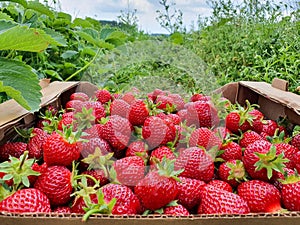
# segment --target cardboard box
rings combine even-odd
[[[259,104],[261,110],[268,118],[276,120],[281,117],[286,117],[291,123],[300,125],[300,96],[286,91],[287,89],[287,82],[279,79],[275,79],[272,84],[261,82],[251,82],[245,81],[230,83],[215,91],[222,94],[232,102],[238,102],[242,105],[247,98],[251,103]],[[86,223],[92,225],[96,224],[109,225],[146,225],[150,224],[173,225],[190,225],[194,224],[213,225],[241,225],[245,224],[278,225],[292,225],[300,223],[300,212],[289,212],[285,213],[267,213],[240,215],[193,215],[186,217],[175,217],[155,215],[143,216],[121,216],[93,215]],[[33,125],[38,115],[30,113],[11,100],[0,105],[0,145],[16,135],[14,127],[27,127]],[[84,224],[81,220],[82,216],[74,214],[67,215],[49,214],[24,214],[0,213],[0,225],[24,224],[49,225],[71,225]],[[43,95],[41,107],[51,104],[59,107],[64,105],[72,93],[80,91],[84,92],[91,96],[97,88],[96,86],[85,82],[53,82],[43,88]]]

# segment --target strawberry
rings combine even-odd
[[[278,127],[278,123],[277,125],[276,121],[272,120],[265,120],[262,127],[261,132],[261,133],[265,133],[269,136],[274,136],[276,130]]]
[[[129,120],[132,125],[136,126],[143,125],[143,124],[146,119],[150,114],[149,108],[148,107],[144,100],[140,99],[139,99],[135,101],[130,105],[130,107],[128,117]]]
[[[201,180],[205,182],[208,182],[213,179],[214,175],[214,161],[203,149],[196,147],[192,147],[182,150],[175,162],[175,168],[176,170],[183,169],[185,170],[181,173],[181,176]]]
[[[143,159],[147,159],[149,155],[148,148],[147,144],[143,141],[142,140],[138,140],[130,143],[126,151],[126,156],[139,156],[143,158]]]
[[[176,110],[177,111],[182,110],[184,108],[185,102],[181,95],[172,93],[167,96],[170,97],[172,100],[174,106]]]
[[[201,200],[200,196],[201,190],[206,184],[205,182],[200,180],[179,176],[180,182],[178,182],[178,193],[177,200],[178,198],[178,203],[183,205],[183,206],[189,210],[193,209],[196,206],[198,206]]]
[[[95,92],[95,97],[96,95],[97,101],[98,101],[103,104],[104,104],[112,100],[112,96],[110,92],[107,90],[104,89],[100,89]]]
[[[298,148],[297,148],[290,144],[282,142],[283,143],[278,143],[274,144],[278,153],[283,153],[286,159],[290,160],[284,164],[287,168],[294,169],[295,167],[295,165],[293,159],[295,155],[299,152]]]
[[[245,180],[246,178],[246,172],[242,161],[238,160],[230,160],[226,162],[223,162],[219,167],[218,172],[218,176],[221,180],[225,181],[231,185],[233,187],[237,187],[239,183]]]
[[[269,183],[259,180],[249,180],[251,181],[246,181],[242,183],[238,186],[237,191],[238,195],[242,197],[247,203],[249,207],[251,212],[275,212],[281,210],[281,196],[279,190],[273,185]]]
[[[252,123],[251,130],[252,130],[258,133],[261,133],[263,126],[264,122],[263,118],[264,120],[264,114],[260,111],[257,109],[254,109],[248,113],[252,116]]]
[[[267,181],[271,178],[273,174],[273,170],[283,172],[284,162],[285,164],[288,160],[284,158],[284,153],[278,153],[275,146],[273,146],[270,142],[263,140],[259,140],[249,145],[245,148],[243,162],[246,170],[252,179],[258,179]]]
[[[54,132],[48,137],[43,145],[44,160],[47,164],[49,166],[53,165],[57,165],[70,166],[74,160],[75,160],[79,159],[81,150],[82,150],[82,146],[80,142],[77,141],[79,140],[78,136],[81,133],[75,133],[77,134],[72,133],[72,127],[68,129],[63,133]]]
[[[92,114],[95,118],[95,123],[99,123],[97,122],[101,120],[101,118],[106,118],[106,112],[104,107],[100,102],[94,101],[87,101],[82,103],[82,109],[78,112],[83,112],[83,108],[85,108],[87,110],[92,109]]]
[[[291,144],[299,149],[297,150],[300,150],[300,133],[298,134],[297,134],[292,137]]]
[[[188,115],[187,109],[182,109],[180,110],[176,113],[180,118],[182,122],[187,120],[187,113]]]
[[[217,126],[219,123],[219,119],[218,115],[217,110],[213,104],[209,101],[197,101],[190,103],[187,107],[187,125],[195,125],[197,128],[202,127],[207,127],[209,128]]]
[[[158,170],[150,171],[134,188],[134,192],[140,200],[142,204],[145,208],[153,211],[161,208],[165,206],[172,201],[175,200],[178,194],[178,179],[177,177],[182,170],[178,171],[173,171],[174,162],[167,160],[165,157],[161,163],[162,164],[158,164],[159,168]]]
[[[141,207],[140,202],[138,198],[129,187],[125,186],[126,185],[114,184],[110,183],[102,187],[101,189],[104,195],[104,199],[108,202],[115,198],[116,202],[113,208],[111,213],[114,215],[131,215],[138,214],[140,210]]]
[[[300,211],[300,177],[296,174],[288,176],[287,177],[284,181],[282,181],[281,197],[284,208],[285,208],[290,211]]]
[[[28,148],[29,154],[28,154],[30,158],[34,158],[38,159],[42,157],[43,153],[43,151],[42,147],[44,143],[49,136],[46,132],[39,128],[34,128],[31,133],[27,148]]]
[[[74,112],[70,112],[62,114],[62,118],[59,121],[57,125],[57,129],[61,131],[63,131],[63,128],[64,126],[69,128],[70,127],[72,126],[74,131],[75,130],[77,129],[77,122],[74,116],[75,115]]]
[[[212,181],[208,182],[208,185],[210,185],[214,187],[225,191],[232,192],[233,192],[233,190],[230,184],[225,181],[221,180],[214,179],[216,180],[210,180]]]
[[[169,113],[171,113],[175,111],[175,106],[172,98],[168,96],[164,95],[158,95],[156,98],[155,103],[157,104],[157,108]]]
[[[202,101],[206,101],[210,100],[210,97],[200,93],[194,93],[190,98],[190,102]]]
[[[150,164],[154,169],[154,165],[162,161],[163,158],[165,157],[171,160],[175,159],[176,157],[174,153],[169,147],[165,146],[161,146],[156,148],[151,152],[150,157]]]
[[[281,191],[283,184],[282,184],[286,179],[288,176],[295,175],[295,170],[290,169],[285,167],[283,170],[284,170],[284,173],[279,172],[275,171],[273,177],[272,175],[271,183],[280,191]]]
[[[39,173],[39,175],[42,174],[47,171],[48,166],[45,162],[40,165],[36,162],[32,164],[31,168],[34,172],[35,171]],[[34,186],[35,181],[37,180],[38,176],[32,176],[32,175],[28,177],[29,181],[31,186]]]
[[[94,154],[95,150],[97,147],[100,148],[102,154],[106,154],[113,151],[112,150],[111,147],[108,142],[103,139],[98,137],[99,138],[92,138],[82,143],[82,147],[81,156],[84,158],[88,157],[89,154]]]
[[[221,155],[220,153],[219,157],[226,161],[233,160],[241,160],[242,158],[242,149],[240,145],[235,142],[231,140],[227,141],[226,141],[221,145],[220,149]]]
[[[179,115],[175,114],[168,114],[167,117],[169,119],[172,121],[174,125],[180,125],[181,121],[181,119]]]
[[[222,190],[214,187],[210,185],[206,185],[202,190],[201,195],[201,202],[199,207],[198,208],[198,214],[245,214],[250,213],[250,210],[248,205],[246,201],[238,195],[234,193]]]
[[[109,107],[110,116],[111,115],[118,115],[125,118],[128,118],[129,111],[130,109],[130,105],[125,101],[121,99],[116,99],[112,101]]]
[[[220,139],[213,131],[206,127],[200,127],[192,132],[189,141],[189,145],[190,147],[201,146],[208,150],[215,146],[219,149],[219,148],[221,145],[221,141]]]
[[[71,212],[71,208],[68,206],[59,206],[52,210],[53,213],[64,214],[70,214]]]
[[[71,213],[81,214],[85,214],[85,212],[84,208],[87,208],[86,201],[87,198],[91,203],[92,204],[97,204],[98,202],[98,197],[96,193],[92,193],[94,194],[90,194],[83,196],[75,196],[77,197],[73,199],[70,209],[71,211]]]
[[[174,206],[168,206],[163,209],[163,214],[167,215],[176,216],[186,216],[190,215],[189,211],[182,205],[178,204]]]
[[[86,175],[92,176],[94,178],[99,182],[99,185],[100,187],[106,185],[104,184],[108,184],[109,182],[108,176],[105,174],[104,170],[98,169],[94,169],[90,170],[87,170],[82,172],[81,174]],[[87,177],[87,186],[92,187],[96,184],[95,183],[91,178]]]
[[[292,163],[293,163],[295,169],[296,169],[299,174],[300,172],[300,151],[299,151],[296,153],[295,154],[292,159]]]
[[[71,93],[69,100],[78,100],[83,101],[81,102],[87,101],[89,100],[89,96],[85,93],[81,92],[76,92],[72,94]]]
[[[239,142],[240,146],[244,148],[248,146],[250,144],[258,140],[263,140],[263,137],[256,132],[251,130],[249,130],[243,133],[242,134],[239,140]]]
[[[41,191],[46,194],[50,201],[51,206],[61,206],[69,202],[71,198],[70,194],[71,195],[73,188],[72,189],[71,173],[66,167],[62,166],[48,166],[47,171],[40,175],[37,179],[33,187]]]
[[[23,213],[50,213],[51,209],[49,200],[46,195],[37,189],[33,188],[27,188],[19,190],[12,195],[6,198],[2,201],[0,203],[0,211],[2,212]]]
[[[18,158],[25,152],[27,148],[27,144],[22,142],[8,142],[0,146],[0,162],[6,161],[10,158],[8,157],[11,156]]]
[[[168,142],[172,142],[175,140],[176,136],[176,129],[174,124],[168,120],[164,120],[156,116],[151,116],[146,119],[142,128],[142,136],[146,141],[150,149],[152,149],[158,146],[167,144]]]
[[[81,111],[81,110],[83,106],[84,102],[80,100],[74,99],[75,100],[70,100],[65,104],[65,108],[67,112],[74,111],[72,112],[76,112]]]
[[[146,169],[144,161],[141,157],[135,156],[128,156],[130,157],[125,157],[121,159],[116,160],[113,165],[115,176],[115,177],[111,175],[113,179],[116,178],[116,181],[120,183],[121,184],[131,187],[135,186],[140,180],[144,178],[145,174],[145,169]]]

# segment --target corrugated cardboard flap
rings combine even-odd
[[[297,114],[300,115],[300,95],[293,93],[285,91],[272,87],[271,84],[263,82],[240,81],[239,84],[244,86],[258,93],[262,96],[282,105],[287,107],[293,111]]]

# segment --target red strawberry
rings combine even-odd
[[[12,156],[18,158],[22,155],[27,148],[27,144],[22,142],[8,142],[0,146],[0,162],[9,160],[9,156]]]
[[[73,100],[69,100],[65,105],[66,112],[67,111],[72,111],[76,112],[81,111],[84,102],[80,100],[75,99]]]
[[[299,176],[295,174],[296,175],[291,175],[289,176],[283,181],[282,182],[281,197],[284,208],[285,208],[290,211],[300,211],[300,178]]]
[[[167,120],[164,120],[156,116],[151,116],[146,119],[142,128],[142,136],[146,141],[150,149],[152,149],[158,146],[167,144],[168,142],[172,142],[175,140],[176,136],[176,130],[175,125],[171,122]]]
[[[196,93],[192,95],[190,99],[190,102],[202,101],[206,101],[210,100],[210,97],[209,96],[205,96],[205,95],[200,93]]]
[[[271,183],[280,191],[281,191],[283,184],[281,183],[285,182],[285,181],[288,176],[295,175],[295,170],[290,169],[285,167],[283,170],[284,170],[284,173],[279,172],[275,171],[273,177],[272,175]]]
[[[200,127],[192,132],[189,141],[189,145],[190,147],[201,146],[208,150],[215,146],[219,149],[219,148],[221,145],[221,141],[219,137],[211,130],[206,127]]]
[[[41,174],[45,173],[47,170],[48,166],[45,162],[40,165],[39,164],[35,162],[36,163],[32,164],[31,168],[32,170],[40,173]],[[29,176],[28,178],[31,186],[34,186],[35,181],[37,180],[38,176]]]
[[[187,177],[204,181],[204,182],[208,182],[213,179],[214,175],[214,161],[203,149],[196,147],[192,147],[182,150],[175,162],[175,170],[181,169],[185,169],[184,170],[181,174],[181,176]]]
[[[257,109],[254,109],[248,113],[252,116],[252,123],[251,130],[256,131],[254,132],[260,133],[262,130],[263,125],[264,121],[264,116],[262,112]]]
[[[128,118],[129,111],[130,109],[130,105],[125,101],[121,99],[116,99],[111,102],[109,110],[110,111],[110,115],[118,115],[125,118]]]
[[[290,144],[281,142],[283,143],[276,143],[275,146],[278,153],[284,153],[284,157],[290,161],[288,162],[286,162],[285,165],[287,168],[294,169],[295,167],[295,165],[293,159],[294,157],[297,153],[299,151],[298,148],[297,148]]]
[[[161,208],[165,206],[172,201],[175,200],[178,194],[178,188],[177,179],[178,181],[177,175],[182,171],[175,171],[170,169],[173,165],[173,161],[168,161],[165,157],[160,166],[159,170],[150,171],[134,188],[134,192],[140,200],[143,206],[147,209],[152,210],[156,210]]]
[[[110,92],[108,90],[102,89],[97,90],[95,93],[95,97],[96,95],[97,101],[98,101],[103,104],[104,104],[110,101],[111,99],[112,101],[112,96]]]
[[[176,113],[179,117],[180,117],[181,121],[186,121],[187,119],[188,112],[187,109],[182,109],[180,110]]]
[[[147,159],[149,155],[148,151],[148,147],[146,143],[145,142],[141,140],[137,140],[130,143],[126,151],[126,156],[139,156],[143,158],[143,159]]]
[[[94,154],[97,147],[100,148],[101,153],[104,155],[112,151],[111,147],[108,142],[101,138],[92,138],[82,143],[82,147],[81,156],[84,158],[88,157],[89,154]]]
[[[198,209],[198,214],[246,214],[250,213],[250,210],[248,205],[246,201],[238,195],[234,193],[222,190],[214,187],[210,185],[206,185],[202,190],[201,197],[201,201],[200,205]]]
[[[71,208],[68,206],[59,206],[55,208],[55,210],[54,208],[52,212],[54,213],[63,214],[70,214],[71,212]]]
[[[172,93],[173,94],[169,94],[168,97],[170,97],[172,100],[175,107],[176,111],[182,110],[183,109],[185,104],[184,100],[181,95]]]
[[[145,174],[145,169],[146,169],[144,161],[141,157],[135,156],[128,156],[130,157],[125,157],[121,159],[116,160],[113,165],[116,175],[116,181],[117,181],[122,184],[130,187],[134,187],[140,180],[144,178]]]
[[[201,198],[200,196],[201,190],[206,184],[205,182],[200,180],[179,176],[180,182],[178,182],[178,193],[177,200],[178,198],[178,203],[183,205],[186,208],[190,210],[199,205]]]
[[[163,214],[167,215],[176,216],[186,216],[190,215],[189,211],[183,206],[179,204],[178,204],[174,206],[168,206],[163,209]]]
[[[80,142],[76,141],[79,139],[75,136],[77,135],[72,134],[70,128],[68,132],[67,130],[64,134],[60,134],[56,132],[54,132],[48,137],[43,146],[44,160],[47,164],[48,166],[55,165],[60,165],[67,166],[71,165],[73,161],[79,159],[81,150],[82,147]]]
[[[300,133],[298,134],[297,134],[292,137],[291,144],[296,147],[300,150]]]
[[[279,190],[273,185],[269,183],[259,180],[251,180],[242,183],[239,185],[237,191],[239,196],[241,196],[247,203],[249,207],[251,212],[275,212],[281,210],[281,198]]]
[[[78,100],[83,101],[81,102],[87,101],[89,100],[89,96],[85,93],[81,92],[76,92],[72,94],[71,94],[69,99],[72,100]]]
[[[265,133],[269,136],[274,136],[276,129],[278,128],[278,124],[273,120],[265,120],[263,125],[262,128],[261,132]]]
[[[156,98],[155,103],[157,104],[157,108],[166,111],[164,112],[168,112],[171,113],[175,111],[175,106],[173,102],[173,99],[168,96],[164,95],[158,95]]]
[[[140,99],[139,99],[135,101],[130,105],[130,107],[128,117],[129,120],[132,125],[136,126],[143,125],[144,122],[149,115],[149,113],[150,113],[147,105],[144,100]]]
[[[245,148],[246,147],[250,144],[258,140],[263,140],[263,137],[256,132],[251,130],[244,132],[241,136],[239,142],[240,146]]]
[[[218,115],[217,110],[213,104],[209,101],[198,101],[190,103],[187,107],[187,125],[194,125],[197,127],[206,127],[210,128],[218,125],[219,123],[219,119]]]
[[[109,181],[108,177],[103,170],[98,169],[94,170],[93,169],[91,170],[87,170],[83,172],[82,173],[82,174],[91,176],[95,178],[99,183],[100,186],[104,186],[105,184],[109,183]],[[95,185],[95,183],[91,178],[87,178],[87,186],[91,187]]]
[[[97,122],[101,120],[101,118],[106,118],[106,114],[104,106],[99,102],[95,101],[87,101],[82,104],[82,108],[86,108],[87,110],[92,109],[92,114],[95,118],[95,123],[99,123]],[[82,109],[79,111],[81,112],[84,110]]]
[[[267,181],[271,178],[274,170],[283,172],[284,163],[288,161],[284,157],[283,153],[278,154],[276,147],[269,142],[264,140],[259,140],[249,145],[245,148],[243,162],[246,170],[252,179],[258,179]]]
[[[168,114],[167,117],[169,119],[176,125],[180,125],[181,121],[181,119],[179,115],[177,114]]]
[[[74,112],[69,112],[67,113],[62,114],[62,118],[59,121],[57,125],[57,129],[61,131],[63,131],[64,127],[64,126],[68,128],[72,126],[74,131],[75,130],[77,129],[77,122],[74,116],[75,115]]]
[[[104,195],[104,199],[108,202],[112,200],[114,198],[116,199],[116,203],[113,208],[112,210],[112,214],[115,215],[131,215],[138,214],[140,211],[141,206],[138,198],[133,192],[131,189],[124,185],[110,183],[102,187],[101,189]]]
[[[154,168],[154,165],[162,161],[163,158],[165,157],[171,160],[175,159],[176,158],[174,153],[169,147],[165,146],[161,146],[157,148],[156,148],[151,152],[150,157],[150,166],[151,164]]]
[[[225,181],[231,185],[233,187],[237,187],[240,182],[245,180],[246,178],[246,172],[242,161],[238,160],[229,160],[229,161],[222,163],[219,167],[218,171],[218,175],[221,180]]]
[[[300,151],[299,151],[296,153],[295,154],[292,159],[292,163],[293,163],[295,169],[296,169],[299,174],[300,172]]]
[[[45,194],[38,190],[34,188],[27,188],[16,191],[13,195],[12,195],[6,198],[2,201],[0,203],[0,211],[2,212],[23,213],[50,213],[51,211],[50,204],[49,200]]]
[[[226,161],[233,160],[241,160],[242,158],[242,149],[240,145],[235,142],[228,140],[230,141],[227,141],[221,145],[220,150],[222,152],[220,156],[219,157]]]
[[[28,149],[29,153],[28,154],[30,158],[34,158],[38,159],[42,157],[43,153],[43,151],[42,147],[44,143],[49,136],[46,132],[39,128],[34,128],[31,133],[30,136],[30,138],[28,144]]]
[[[49,199],[51,204],[51,206],[60,206],[66,204],[70,201],[71,197],[72,190],[71,173],[66,167],[62,166],[51,166],[47,168],[47,171],[40,175],[37,179],[34,185],[35,188],[41,191],[46,194],[46,195]]]
[[[85,212],[84,208],[87,208],[86,202],[84,197],[88,197],[86,198],[89,199],[91,203],[97,204],[98,202],[98,197],[96,193],[92,193],[94,194],[89,194],[88,196],[79,196],[75,198],[74,199],[70,208],[71,209],[71,213],[81,214],[85,214]]]
[[[225,181],[221,180],[220,180],[214,179],[216,180],[212,180],[207,184],[212,186],[214,187],[225,191],[232,192],[233,192],[231,185]]]

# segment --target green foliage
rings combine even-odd
[[[199,22],[199,30],[190,33],[185,46],[194,51],[204,60],[215,75],[221,85],[233,81],[246,80],[271,82],[276,77],[288,80],[290,84],[290,91],[295,91],[300,82],[299,74],[300,66],[300,50],[299,27],[299,11],[289,8],[289,15],[284,15],[284,10],[288,7],[280,4],[273,4],[268,1],[244,1],[239,5],[234,5],[233,1],[227,0],[210,1],[213,8],[213,15],[207,20]]]

